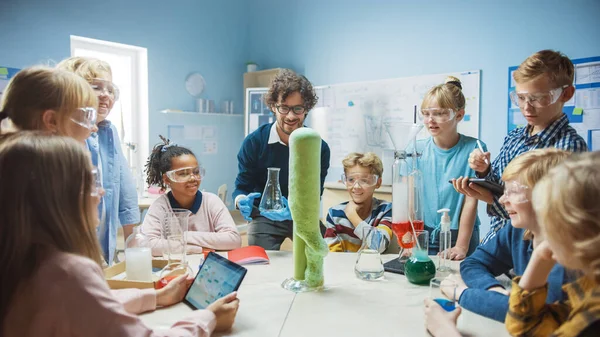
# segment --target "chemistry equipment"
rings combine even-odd
[[[279,181],[279,176],[280,168],[270,167],[272,168],[268,168],[268,173],[267,180],[262,196],[259,207],[260,212],[271,211],[277,211],[283,209],[284,207]]]
[[[451,233],[450,228],[451,224],[451,220],[448,214],[449,210],[448,208],[444,208],[437,211],[439,213],[443,213],[441,220],[440,226],[439,257],[439,262],[437,270],[441,272],[451,272],[450,263],[450,259],[449,257],[451,245]]]
[[[152,282],[152,256],[151,247],[149,239],[141,230],[141,225],[135,226],[132,234],[127,239],[125,243],[126,275],[127,279],[130,280]]]
[[[413,238],[414,245],[412,249],[410,258],[405,263],[404,272],[408,281],[414,284],[428,284],[433,277],[434,279],[436,272],[436,266],[428,255],[429,241],[429,232],[425,230],[414,230],[414,240]]]
[[[358,253],[357,260],[355,264],[355,273],[358,278],[369,281],[382,279],[384,275],[384,269],[380,253],[380,249],[383,241],[382,238],[382,233],[380,233],[376,227],[368,226],[362,228],[362,243]]]
[[[165,213],[163,218],[162,229],[164,243],[163,248],[163,255],[168,261],[168,265],[162,269],[159,279],[164,280],[166,276],[177,274],[184,274],[193,275],[192,271],[187,262],[186,257],[188,223],[191,211],[184,209],[179,209],[175,208]]]

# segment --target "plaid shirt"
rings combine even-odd
[[[563,290],[567,293],[568,301],[546,304],[547,286],[530,291],[520,288],[518,284],[521,277],[514,278],[509,301],[509,309],[506,317],[505,324],[508,331],[512,336],[519,336],[534,337],[541,336],[564,337],[589,336],[597,336],[597,328],[600,321],[600,289],[598,284],[591,278],[584,276],[576,281],[563,286]]]
[[[506,136],[498,156],[494,159],[491,165],[491,170],[485,178],[498,183],[503,184],[501,177],[504,170],[509,163],[516,157],[525,152],[535,149],[552,147],[566,150],[574,152],[585,152],[588,148],[583,138],[577,134],[576,130],[569,125],[568,117],[563,114],[562,117],[556,120],[543,130],[535,135],[530,135],[533,126],[529,125],[525,127],[514,129]],[[494,197],[494,203],[488,206],[487,211],[490,218],[490,232],[483,238],[482,244],[486,242],[495,235],[497,231],[510,221],[508,214],[499,202],[497,197]]]

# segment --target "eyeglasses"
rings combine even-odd
[[[292,106],[292,107],[285,105],[276,105],[275,107],[277,111],[281,114],[288,114],[291,110],[294,115],[301,115],[305,113],[306,109],[304,106],[300,105]]]
[[[72,115],[70,119],[75,123],[87,129],[92,129],[95,127],[97,120],[97,112],[95,108],[89,107],[80,108],[75,111]]]
[[[505,183],[504,193],[502,197],[508,199],[512,203],[524,203],[529,201],[527,194],[527,190],[529,190],[529,187],[521,184],[516,181],[510,181]]]
[[[92,180],[94,184],[92,187],[91,192],[91,196],[98,196],[100,195],[103,188],[101,178],[99,171],[96,167],[94,167],[91,172],[93,177]]]
[[[564,85],[564,86],[551,90],[547,92],[541,92],[533,94],[530,94],[526,91],[510,91],[510,98],[513,104],[518,106],[521,108],[525,107],[526,104],[530,104],[532,106],[536,108],[540,108],[548,106],[555,103],[558,100],[565,88],[569,87],[571,85]]]
[[[89,83],[94,90],[97,96],[105,94],[115,101],[118,100],[120,92],[117,86],[113,83],[109,81],[97,78],[95,78]]]
[[[342,174],[341,178],[343,183],[348,187],[353,187],[357,183],[362,187],[371,187],[376,185],[380,176],[373,174],[365,174],[357,173],[355,174],[349,174],[351,175]]]
[[[424,108],[418,115],[420,120],[426,123],[430,121],[434,121],[436,123],[444,123],[454,119],[456,113],[453,109],[445,108]]]
[[[200,180],[204,178],[205,173],[205,169],[201,167],[197,166],[198,167],[187,167],[169,171],[165,173],[169,179],[174,182],[187,182],[191,180],[195,177],[199,178]]]

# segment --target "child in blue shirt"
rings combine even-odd
[[[479,243],[479,219],[477,215],[477,199],[465,196],[455,191],[449,181],[456,178],[474,176],[474,172],[465,162],[473,149],[477,148],[477,139],[460,134],[457,130],[458,123],[463,119],[465,112],[465,101],[460,80],[454,77],[449,77],[444,84],[438,85],[429,90],[423,101],[419,115],[431,137],[417,142],[417,150],[423,154],[419,163],[424,179],[423,190],[423,213],[425,228],[430,234],[429,254],[435,254],[439,253],[439,235],[441,215],[436,211],[443,208],[449,208],[451,220],[451,248],[448,256],[455,260],[461,260],[472,253]]]

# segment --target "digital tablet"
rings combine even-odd
[[[247,271],[247,269],[211,251],[201,266],[192,284],[185,295],[183,302],[193,309],[204,309],[218,299],[238,289]]]
[[[480,186],[483,187],[491,192],[496,196],[499,197],[504,193],[504,189],[503,185],[487,180],[484,178],[469,178],[469,182],[471,182]]]

